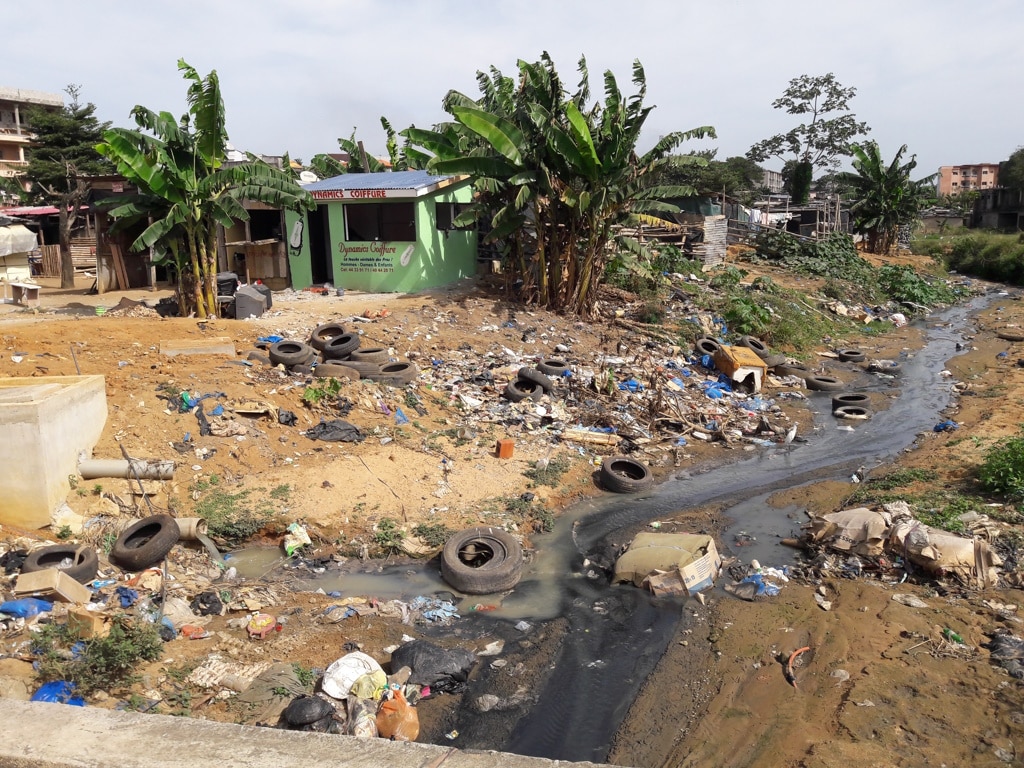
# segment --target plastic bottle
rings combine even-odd
[[[964,644],[963,638],[958,634],[948,627],[943,630],[943,634],[947,640],[960,644]]]

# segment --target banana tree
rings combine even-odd
[[[143,220],[150,222],[130,247],[134,250],[151,249],[176,267],[178,304],[183,314],[194,312],[199,318],[218,315],[216,284],[216,226],[250,218],[242,201],[255,201],[278,207],[303,209],[312,205],[311,197],[292,180],[288,173],[260,161],[224,165],[228,138],[225,126],[225,112],[218,78],[214,70],[204,78],[182,59],[177,66],[188,82],[188,112],[177,121],[169,112],[157,113],[138,105],[131,112],[138,129],[117,128],[105,131],[96,151],[112,160],[119,173],[138,187],[138,195],[111,200],[109,214],[121,224]]]
[[[913,154],[907,162],[902,161],[907,148],[905,144],[900,148],[892,162],[888,163],[883,159],[877,141],[867,141],[852,146],[854,172],[838,174],[839,178],[850,185],[854,202],[851,208],[855,231],[866,236],[868,249],[875,253],[889,253],[896,244],[900,227],[916,221],[922,209],[931,202],[934,192],[934,175],[915,181],[911,179],[911,174],[918,164]]]
[[[640,62],[634,64],[633,81],[639,92],[625,100],[611,72],[605,73],[604,101],[590,104],[589,76],[584,58],[578,64],[581,80],[575,92],[568,95],[547,53],[536,63],[519,62],[518,82],[491,68],[489,74],[477,73],[481,96],[477,101],[453,90],[443,104],[454,120],[428,131],[412,128],[402,132],[414,148],[406,156],[435,173],[468,173],[476,179],[476,204],[466,211],[462,222],[481,219],[490,229],[486,239],[504,245],[514,279],[521,282],[526,297],[552,309],[566,309],[584,316],[592,312],[606,263],[617,247],[643,253],[636,243],[616,245],[621,226],[637,215],[677,211],[663,199],[695,194],[690,186],[657,186],[655,181],[671,150],[687,139],[715,135],[710,126],[664,136],[650,152],[638,157],[635,147],[651,108],[643,106],[647,83]]]

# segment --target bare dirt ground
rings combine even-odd
[[[512,519],[498,497],[513,498],[529,490],[552,510],[584,495],[598,493],[591,476],[599,450],[587,449],[585,458],[544,432],[466,414],[457,395],[476,390],[442,385],[418,388],[426,415],[413,413],[401,393],[364,381],[348,383],[341,392],[354,403],[348,418],[368,435],[362,444],[321,444],[298,434],[324,415],[302,404],[306,381],[263,366],[240,364],[260,336],[304,337],[319,323],[388,310],[388,316],[354,324],[363,334],[363,346],[382,345],[428,369],[432,360],[460,361],[468,377],[491,364],[498,391],[517,369],[505,363],[506,347],[518,355],[554,356],[556,344],[569,346],[571,360],[627,353],[635,340],[608,321],[586,324],[548,313],[511,308],[477,283],[423,296],[276,297],[274,309],[258,321],[95,316],[94,305],[113,306],[121,295],[98,296],[44,290],[44,303],[80,314],[35,313],[0,305],[0,376],[68,375],[80,371],[105,375],[110,415],[95,456],[119,457],[122,445],[133,457],[177,459],[175,480],[159,490],[153,503],[188,517],[196,482],[215,476],[228,488],[262,494],[285,485],[265,540],[276,544],[285,524],[303,520],[324,552],[353,557],[373,542],[375,526],[388,517],[410,532],[417,523],[442,523],[453,530],[491,520],[519,527],[528,547],[532,521]],[[699,623],[672,643],[617,734],[609,763],[639,766],[838,766],[999,765],[1017,761],[1024,744],[1024,703],[1020,683],[990,663],[983,633],[1018,622],[995,612],[990,603],[1018,604],[1017,590],[972,591],[908,585],[897,588],[925,600],[929,608],[916,609],[891,601],[896,587],[871,580],[835,578],[821,585],[792,583],[771,600],[747,603],[714,590],[706,606],[690,601]],[[218,719],[241,719],[238,709],[211,695],[184,698],[176,671],[217,650],[241,661],[283,660],[323,669],[351,642],[380,660],[411,628],[378,615],[325,625],[318,618],[330,599],[315,593],[292,593],[277,583],[261,599],[287,620],[283,631],[255,644],[217,617],[212,640],[168,642],[164,659],[148,668],[137,692],[166,701],[162,709]],[[995,329],[1024,325],[1024,305],[1009,296],[984,313],[968,352],[948,363],[954,379],[972,384],[950,415],[962,425],[957,432],[922,435],[918,449],[901,457],[898,464],[935,469],[943,486],[962,487],[992,441],[1017,432],[1024,419],[1024,344],[997,339]],[[156,394],[167,384],[197,394],[224,392],[229,400],[255,400],[297,413],[298,426],[286,427],[266,418],[245,420],[247,435],[198,440],[199,453],[175,451],[187,431],[199,435],[195,416],[171,410]],[[69,495],[68,504],[83,517],[132,500],[126,482],[105,480],[99,494],[90,486]],[[160,355],[160,342],[229,337],[238,358]],[[800,503],[815,512],[835,511],[854,488],[846,482],[828,482],[802,493]],[[540,460],[561,455],[577,459],[558,487],[537,486],[522,474]],[[920,332],[908,326],[862,345],[882,357],[921,345]],[[32,686],[27,662],[0,659],[0,695],[21,695]],[[450,696],[419,703],[425,738],[442,738]],[[733,453],[693,440],[681,460],[685,466],[727,461]],[[206,555],[192,549],[171,559],[173,569],[211,571]],[[796,686],[787,683],[779,660],[804,645],[811,648],[796,669]],[[950,650],[938,642],[944,627],[956,627],[970,651]],[[55,532],[3,528],[3,539],[52,537]],[[517,441],[513,459],[496,458],[495,440],[510,437]],[[828,592],[832,610],[822,611],[812,596],[819,585]],[[697,515],[721,527],[712,509],[680,515],[683,524]],[[543,675],[543,658],[520,681],[526,685]],[[413,424],[396,426],[394,408],[403,407]],[[134,292],[131,298],[154,298],[164,293]],[[113,707],[120,694],[94,703]],[[479,650],[490,638],[471,639]],[[458,436],[468,425],[476,436]]]

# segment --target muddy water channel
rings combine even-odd
[[[890,403],[867,421],[853,423],[853,431],[842,430],[831,414],[831,393],[810,393],[809,412],[799,425],[808,442],[759,448],[748,458],[706,472],[684,471],[639,497],[608,495],[575,505],[560,516],[552,533],[533,538],[536,552],[521,583],[496,611],[472,612],[473,599],[463,604],[462,614],[470,618],[440,632],[450,635],[453,629],[468,641],[497,635],[506,639],[503,667],[495,668],[484,658],[461,705],[426,739],[470,749],[492,749],[558,759],[603,762],[629,706],[682,623],[692,620],[695,603],[652,596],[637,588],[609,585],[609,571],[616,553],[641,528],[690,508],[711,504],[724,508],[730,527],[724,538],[727,550],[734,533],[742,531],[757,540],[741,557],[778,566],[792,555],[777,543],[778,537],[791,535],[796,525],[788,515],[792,510],[768,507],[766,500],[772,493],[824,479],[846,479],[861,466],[870,471],[912,445],[918,433],[931,430],[950,401],[950,381],[939,375],[969,328],[970,316],[996,298],[990,294],[927,318],[925,347],[903,361],[898,383],[858,371],[845,391],[873,392],[878,404]],[[446,589],[433,562],[428,567],[398,569],[316,585],[350,594],[401,595],[428,594]],[[483,713],[476,700],[484,693],[498,697],[498,704]],[[452,743],[444,738],[452,730],[460,734]]]

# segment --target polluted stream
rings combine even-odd
[[[970,316],[997,298],[992,293],[927,317],[924,347],[901,362],[899,381],[885,381],[859,370],[843,391],[878,392],[899,387],[888,408],[846,430],[831,415],[831,392],[809,393],[805,443],[758,448],[753,456],[702,472],[680,472],[642,495],[607,495],[575,504],[557,517],[553,531],[533,537],[534,553],[521,582],[494,610],[478,611],[488,597],[462,600],[459,637],[503,637],[508,666],[497,670],[482,660],[457,711],[444,722],[444,729],[460,734],[454,741],[441,741],[466,749],[490,749],[561,760],[604,762],[617,730],[646,678],[654,669],[681,623],[687,621],[686,599],[657,597],[636,587],[609,584],[615,554],[645,525],[709,503],[721,506],[731,535],[741,531],[750,539],[743,556],[776,566],[792,559],[792,552],[778,545],[778,538],[793,535],[792,508],[776,509],[766,503],[772,493],[826,479],[845,479],[860,469],[869,472],[911,446],[919,433],[931,430],[951,400],[950,382],[940,375],[969,326]],[[449,591],[434,562],[385,568],[376,573],[324,574],[308,585],[353,596],[371,594],[383,599]],[[473,699],[510,683],[497,679],[519,663],[536,666],[540,655],[543,663],[528,694],[509,697],[510,704],[482,714]],[[451,634],[451,628],[426,628],[430,634]]]

